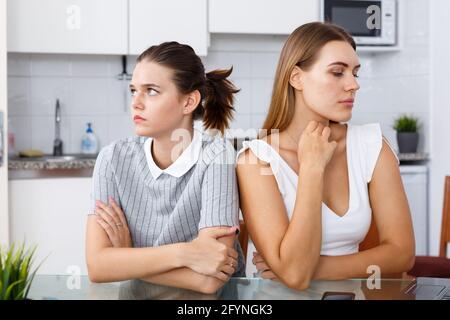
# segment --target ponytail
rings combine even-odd
[[[232,82],[227,79],[232,72],[232,67],[227,70],[223,70],[219,69],[206,73],[206,93],[203,104],[204,112],[203,117],[203,121],[205,129],[217,129],[223,134],[225,129],[229,128],[229,123],[233,118],[234,106],[233,108],[234,99],[234,95],[241,90],[236,88]]]

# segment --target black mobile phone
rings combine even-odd
[[[351,292],[325,292],[322,297],[322,300],[355,300],[355,294]]]

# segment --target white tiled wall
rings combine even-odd
[[[62,108],[62,137],[66,152],[79,152],[81,136],[84,132],[86,122],[91,122],[102,146],[120,137],[133,134],[128,108],[129,102],[126,98],[127,82],[116,80],[115,76],[121,72],[120,56],[8,54],[8,92],[9,112],[16,135],[17,149],[36,148],[51,153],[54,134],[54,113],[56,97],[60,99]],[[386,136],[396,149],[395,133],[391,127],[394,118],[402,113],[414,113],[423,123],[419,150],[429,151],[429,57],[428,2],[423,0],[410,0],[405,4],[403,50],[398,52],[374,53],[359,53],[362,66],[359,79],[361,87],[357,97],[352,123],[380,122]],[[231,78],[241,91],[237,94],[235,106],[236,114],[231,129],[243,129],[258,128],[262,125],[269,105],[273,79],[280,51],[287,36],[253,35],[225,35],[213,34],[208,56],[203,59],[207,71],[217,68],[235,67]],[[136,57],[129,57],[128,70],[131,74]]]
[[[54,124],[56,99],[60,99],[62,116],[61,133],[65,153],[75,153],[80,152],[81,137],[85,131],[87,122],[91,122],[102,146],[116,139],[133,134],[128,105],[129,103],[127,82],[117,80],[115,76],[121,72],[121,60],[119,56],[67,55],[55,55],[19,54],[8,54],[8,102],[9,114],[16,137],[16,150],[32,148],[39,149],[47,153],[51,153],[54,136]]]

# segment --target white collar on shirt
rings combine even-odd
[[[186,173],[197,163],[200,153],[202,146],[202,134],[194,129],[193,134],[193,138],[191,142],[188,146],[176,160],[169,167],[164,170],[158,167],[153,158],[151,152],[151,148],[153,139],[151,137],[146,140],[144,144],[144,150],[148,166],[152,175],[155,180],[163,173],[165,173],[178,178],[182,176]]]

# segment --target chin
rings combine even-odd
[[[135,126],[135,127],[134,131],[137,136],[149,137],[153,135],[153,134],[152,130],[138,126]]]
[[[335,122],[339,122],[339,123],[343,122],[347,122],[351,120],[352,116],[352,114],[350,113],[346,114],[344,114],[333,117],[331,117],[328,119]]]

